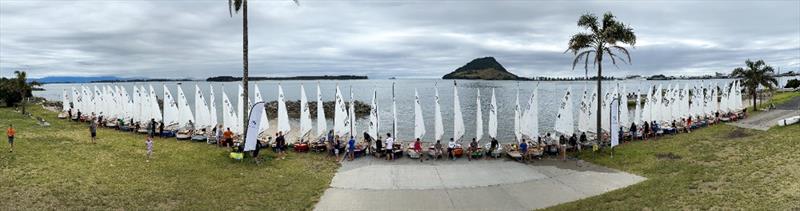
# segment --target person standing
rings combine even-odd
[[[254,150],[253,151],[253,158],[256,164],[260,164],[260,157],[259,159],[260,150],[262,147],[262,145],[260,141],[256,140],[256,145]]]
[[[387,133],[386,146],[387,160],[393,160],[394,158],[394,154],[393,150],[394,138],[390,136],[392,135],[389,133]]]
[[[477,151],[478,145],[476,138],[473,138],[469,145],[467,154],[468,160],[468,161],[472,161],[471,160],[473,156]]]
[[[162,121],[159,122],[159,125],[158,129],[159,127],[158,133],[159,137],[163,137],[164,126],[164,122]]]
[[[490,143],[490,147],[489,152],[488,151],[489,157],[487,158],[492,159],[494,157],[494,153],[497,149],[499,145],[497,139],[493,138],[492,139]]]
[[[91,124],[90,122],[89,128],[91,136],[91,139],[93,144],[96,143],[96,137],[97,123],[94,118],[92,119],[91,120]]]
[[[349,161],[353,161],[354,160],[355,146],[355,140],[354,136],[351,136],[348,142],[348,149]]]
[[[14,129],[13,124],[9,124],[9,127],[6,132],[7,133],[8,141],[10,148],[9,152],[13,152],[14,148],[14,139],[16,134],[16,130]]]
[[[151,135],[150,134],[147,138],[145,143],[146,147],[146,158],[147,158],[146,162],[149,162],[150,159],[153,151],[153,136]]]
[[[229,126],[226,131],[223,134],[223,140],[221,145],[226,147],[231,146],[232,146],[233,138],[233,133],[230,129]]]
[[[282,160],[285,159],[286,155],[285,149],[286,151],[286,146],[285,138],[282,132],[283,131],[279,131],[276,140],[276,145],[278,152],[278,153]]]
[[[156,123],[154,119],[155,118],[151,118],[150,123],[148,128],[148,132],[150,136],[154,136],[155,135],[156,127]]]
[[[373,138],[368,134],[370,133],[365,132],[363,133],[364,141],[365,142],[367,147],[364,149],[365,155],[373,153],[372,152],[372,148],[371,150],[372,142]]]

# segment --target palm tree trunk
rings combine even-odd
[[[597,68],[598,66],[597,85],[598,94],[597,101],[598,105],[596,111],[598,116],[597,117],[597,122],[596,120],[597,127],[597,131],[596,129],[597,134],[598,144],[602,141],[602,127],[601,123],[603,119],[602,118],[602,84],[601,86],[602,78],[602,58],[601,53],[597,53]],[[597,52],[602,52],[598,50]]]
[[[752,91],[753,95],[752,93],[753,99],[753,111],[756,111],[757,109],[757,92],[754,90]]]
[[[249,88],[248,87],[248,30],[247,0],[244,0],[243,3],[243,57],[243,76],[242,80],[243,88],[243,105],[239,105],[243,107],[243,114],[240,114],[244,117],[243,120],[243,135],[242,133],[243,140],[246,140],[246,136],[247,132],[249,115],[248,110],[249,101],[248,92]]]

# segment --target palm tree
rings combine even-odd
[[[248,92],[249,94],[248,83],[249,80],[248,75],[248,26],[247,3],[247,0],[228,0],[229,6],[229,14],[231,18],[234,10],[237,14],[242,10],[243,22],[243,76],[242,80],[243,90],[243,105],[239,105],[243,107],[243,114],[240,114],[245,117],[243,123],[244,129],[243,134],[243,139],[246,138],[246,134],[248,122],[248,117],[247,119],[249,101]],[[299,0],[293,0],[295,4],[299,5]]]
[[[25,71],[15,71],[14,73],[16,76],[12,83],[13,83],[12,88],[18,93],[21,98],[20,103],[22,107],[22,113],[25,114],[26,112],[25,105],[27,97],[31,97],[32,87],[39,84],[35,81],[30,83],[27,82],[27,75]]]
[[[753,109],[756,109],[757,89],[760,84],[770,90],[774,89],[773,84],[777,86],[777,81],[774,75],[774,69],[770,66],[765,64],[764,60],[759,60],[754,62],[749,59],[745,61],[746,66],[745,68],[739,67],[734,69],[732,73],[732,77],[737,78],[742,78],[742,82],[743,84],[751,94],[753,98]]]
[[[589,59],[592,58],[591,63],[597,67],[597,90],[601,93],[602,69],[602,63],[603,57],[606,53],[616,67],[616,59],[628,64],[632,63],[627,49],[618,45],[618,43],[627,44],[631,46],[635,46],[636,38],[632,28],[616,20],[611,11],[604,14],[602,21],[599,21],[596,15],[590,13],[582,15],[577,22],[578,26],[590,31],[587,33],[583,32],[573,35],[569,41],[568,48],[565,52],[572,52],[575,56],[573,63],[573,71],[579,61],[583,60],[585,64],[585,74],[588,74],[588,69]],[[601,110],[602,98],[598,96],[597,103],[597,134],[600,138],[602,133],[601,125],[602,115]],[[626,57],[622,57],[623,53]]]

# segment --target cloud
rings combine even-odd
[[[621,76],[632,74],[698,75],[725,72],[742,65],[745,59],[762,59],[783,70],[800,70],[800,1],[747,2],[689,1],[606,2],[506,1],[303,1],[300,8],[288,1],[249,1],[250,69],[252,75],[282,76],[336,74],[365,74],[375,78],[400,77],[437,78],[477,57],[494,56],[511,71],[521,76],[584,76],[582,68],[571,69],[572,55],[563,53],[569,36],[583,30],[574,25],[579,15],[589,12],[597,14],[610,10],[622,21],[634,28],[638,38],[637,45],[631,49],[633,60],[631,65],[604,65],[607,74]],[[229,16],[226,1],[0,1],[0,75],[9,76],[13,70],[27,70],[31,77],[75,75],[168,78],[202,78],[219,75],[239,75],[242,67],[241,13]]]

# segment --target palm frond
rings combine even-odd
[[[621,52],[627,56],[627,64],[631,64],[632,62],[631,57],[627,49],[623,47],[615,45],[608,46]]]
[[[572,51],[571,52],[576,55],[578,54],[580,50],[593,47],[592,45],[594,42],[594,35],[585,33],[579,33],[572,36],[568,43],[568,48],[564,53]]]
[[[229,8],[229,15],[232,16],[233,12],[236,12],[238,14],[242,6],[243,0],[228,0]]]
[[[593,33],[598,34],[600,31],[598,25],[598,20],[596,16],[594,14],[590,13],[586,13],[579,18],[577,25],[591,30]]]
[[[587,70],[588,72],[588,58],[589,58],[591,53],[596,51],[592,50],[587,50],[589,51],[584,51],[576,55],[574,60],[572,69],[574,70],[576,66],[580,59],[585,57],[585,67]]]

